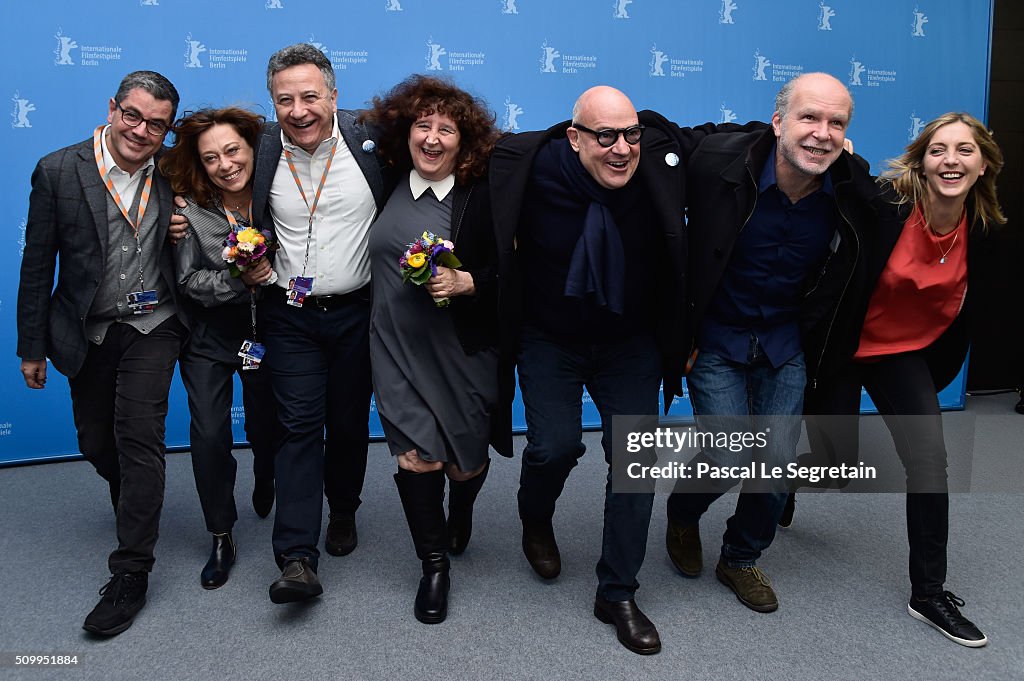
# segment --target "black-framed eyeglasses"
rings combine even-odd
[[[636,125],[625,128],[620,128],[616,129],[608,128],[597,130],[591,129],[574,122],[571,127],[594,135],[598,143],[601,147],[608,148],[613,146],[617,141],[620,133],[629,145],[636,145],[640,140],[645,129],[643,125]]]
[[[121,113],[121,119],[127,125],[132,128],[137,128],[141,123],[146,123],[146,127],[147,133],[153,136],[162,136],[168,131],[169,125],[162,121],[154,119],[147,119],[143,117],[136,111],[129,109],[124,109],[118,102],[114,105]]]

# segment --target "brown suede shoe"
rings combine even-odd
[[[754,611],[765,613],[772,612],[778,609],[778,602],[768,577],[756,566],[733,568],[720,559],[716,567],[716,575],[720,581],[731,589],[742,603]]]
[[[673,563],[682,575],[688,578],[697,578],[701,573],[703,566],[703,560],[702,547],[699,530],[699,525],[681,526],[669,519],[666,534],[666,545],[667,551]]]

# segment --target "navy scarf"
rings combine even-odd
[[[587,206],[582,233],[577,242],[571,257],[564,292],[564,296],[584,299],[591,295],[595,303],[620,316],[624,311],[625,267],[622,240],[610,207],[620,198],[615,191],[600,186],[584,167],[566,139],[544,148],[535,158],[535,182],[545,193],[545,199],[562,208],[575,209],[582,205]]]

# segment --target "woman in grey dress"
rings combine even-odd
[[[489,155],[498,137],[493,115],[481,101],[443,79],[413,75],[375,101],[364,117],[374,127],[382,156],[404,175],[371,230],[369,246],[373,288],[370,333],[371,366],[378,414],[399,469],[394,476],[423,573],[413,612],[422,623],[437,623],[446,619],[449,584],[449,553],[462,553],[470,538],[473,504],[487,474],[489,442],[500,454],[511,456],[511,418],[499,393],[496,251],[486,174]],[[454,243],[461,269],[441,267],[423,287],[403,282],[398,259],[425,230]],[[447,522],[443,505],[446,476],[450,490]],[[439,307],[433,298],[450,298],[450,306]]]
[[[178,360],[189,403],[191,460],[207,528],[214,535],[211,556],[201,572],[201,585],[208,590],[224,585],[237,554],[231,531],[237,516],[234,500],[236,462],[232,454],[232,398],[234,373],[238,373],[242,383],[246,434],[253,452],[255,484],[251,502],[260,518],[269,515],[274,499],[274,460],[281,432],[267,369],[239,355],[260,338],[256,324],[256,302],[259,286],[270,282],[274,271],[265,257],[249,265],[239,276],[233,276],[224,257],[225,240],[231,230],[250,228],[254,147],[262,131],[263,118],[243,109],[232,107],[214,110],[204,109],[188,115],[174,124],[175,146],[163,155],[160,166],[176,194],[184,196],[187,206],[178,210],[189,219],[189,232],[175,249],[178,284],[188,305],[191,321],[190,338]]]

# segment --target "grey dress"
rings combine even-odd
[[[453,189],[440,203],[429,189],[414,201],[407,178],[394,191],[370,232],[369,251],[371,260],[372,304],[370,331],[371,364],[377,411],[393,456],[415,448],[422,460],[454,463],[462,472],[477,469],[487,461],[491,413],[498,407],[497,351],[485,350],[468,355],[462,350],[449,308],[438,308],[425,288],[402,281],[398,260],[411,242],[427,230],[443,238],[450,238]]]

